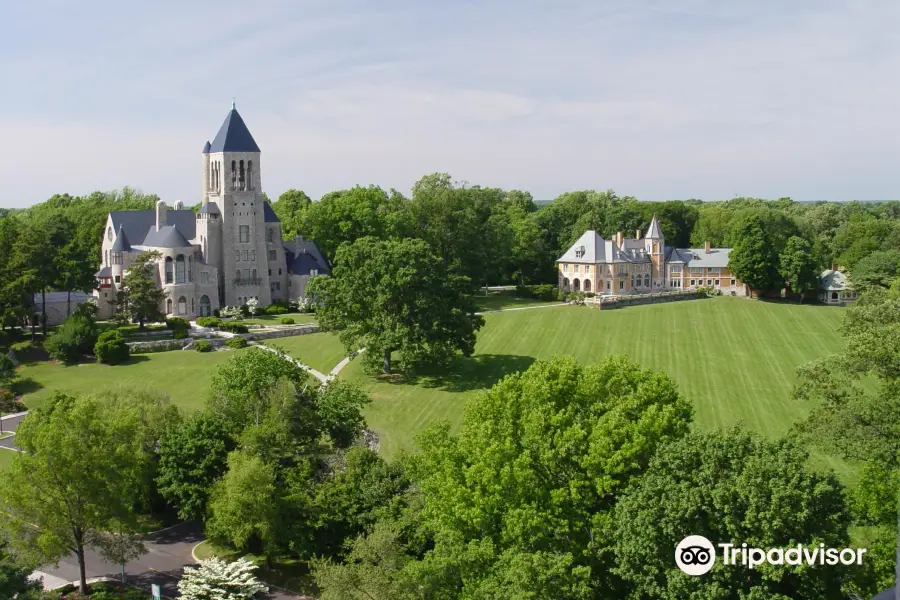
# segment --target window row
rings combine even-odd
[[[166,257],[165,262],[165,284],[171,284],[173,283],[180,284],[188,282],[192,282],[192,257],[185,259],[184,255],[178,255],[174,260],[170,257]]]
[[[235,258],[235,262],[256,262],[256,250],[235,250],[234,254]]]

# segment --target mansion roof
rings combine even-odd
[[[131,245],[144,246],[155,245],[146,242],[149,233],[156,233],[156,213],[153,209],[140,211],[113,211],[109,213],[114,231],[124,230]],[[167,210],[166,215],[166,220],[168,224],[176,229],[184,239],[189,240],[194,238],[196,234],[196,217],[192,209],[184,210]]]
[[[844,273],[838,270],[829,269],[822,272],[820,276],[820,289],[831,291],[841,291],[850,289],[849,281]]]
[[[606,240],[594,230],[587,230],[556,262],[585,264],[608,263],[646,263],[651,260],[646,251],[646,245],[644,239],[624,238],[620,247],[614,239]],[[681,249],[663,245],[663,255],[666,263],[682,264],[693,267],[727,268],[731,248],[711,248],[708,253],[705,248],[687,248]],[[654,218],[650,230],[656,229],[658,234],[658,224]]]

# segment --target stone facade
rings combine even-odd
[[[262,195],[261,151],[233,106],[213,142],[207,142],[202,154],[202,174],[200,206],[196,213],[177,202],[172,211],[161,200],[152,211],[113,212],[108,215],[102,246],[98,288],[94,292],[102,319],[114,315],[116,295],[121,289],[125,271],[142,251],[159,251],[157,282],[167,297],[160,309],[167,315],[191,318],[209,315],[220,307],[242,305],[253,297],[262,306],[303,297],[308,276],[315,273],[328,274],[331,267],[313,243],[299,237],[287,243],[282,239],[281,223]]]
[[[676,248],[667,246],[657,218],[654,216],[644,237],[638,230],[635,238],[627,238],[620,232],[607,241],[594,231],[586,231],[557,262],[560,289],[567,291],[581,291],[610,296],[642,294],[674,290],[694,290],[701,287],[717,289],[726,295],[748,296],[747,287],[733,276],[727,267],[731,248],[713,248],[707,243],[704,248]]]

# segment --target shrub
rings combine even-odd
[[[177,331],[178,330],[186,330],[190,328],[190,323],[187,319],[176,317],[171,317],[166,319],[166,324],[167,328]]]
[[[200,317],[196,319],[197,325],[203,327],[221,327],[223,322],[220,318],[216,317]]]
[[[239,312],[241,318],[246,318],[251,316],[251,311],[249,306],[245,303],[238,307]]]
[[[74,362],[78,360],[85,354],[89,354],[97,341],[97,331],[95,323],[91,319],[80,316],[72,316],[64,324],[44,342],[44,348],[52,358],[66,362]]]
[[[531,298],[533,295],[533,286],[527,285],[517,285],[515,289],[515,295],[518,297],[527,298]]]
[[[593,292],[583,292],[585,298],[592,298],[596,296],[597,295]]]
[[[16,400],[13,392],[6,388],[0,386],[0,413],[13,413],[24,412],[27,408],[20,401]]]
[[[290,312],[288,308],[282,306],[276,305],[271,305],[265,309],[265,313],[269,315],[281,315]]]
[[[224,322],[220,325],[222,330],[227,331],[234,333],[248,333],[249,330],[246,324],[231,322]]]
[[[225,343],[225,345],[231,348],[237,349],[244,348],[248,346],[248,342],[245,338],[241,337],[234,337],[228,339]]]
[[[111,330],[101,333],[94,347],[94,353],[98,362],[112,365],[121,363],[128,359],[130,354],[129,348],[122,334],[117,330]]]
[[[213,345],[209,342],[203,340],[199,340],[194,343],[193,347],[195,351],[200,352],[210,352],[214,349]]]
[[[213,317],[219,318],[221,316],[220,309],[216,308],[218,309],[214,309],[212,312]]]
[[[568,301],[577,305],[585,305],[585,293],[580,291],[573,291],[568,294]]]
[[[307,298],[302,298],[291,302],[291,308],[297,312],[302,313],[306,313],[313,312],[314,308],[313,304],[311,300]]]
[[[293,318],[289,317],[283,317],[280,319],[280,323],[284,325],[290,325],[295,324],[295,320]]]
[[[556,291],[553,285],[549,284],[542,284],[533,286],[532,291],[532,296],[536,299],[546,301],[553,301],[556,297]]]
[[[188,337],[188,334],[186,330],[182,329],[177,329],[173,331],[173,339],[184,339]]]
[[[240,307],[225,306],[227,307],[222,308],[220,312],[220,316],[226,318],[240,318],[243,316]]]
[[[562,301],[566,301],[567,299],[567,294],[563,289],[559,289],[557,293],[557,296],[558,300]]]
[[[11,383],[16,378],[16,369],[13,360],[5,354],[0,354],[0,387],[3,387]]]

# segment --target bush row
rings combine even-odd
[[[544,301],[553,301],[556,297],[556,289],[550,284],[540,284],[538,285],[518,285],[515,290],[516,296],[524,298],[531,298]]]

